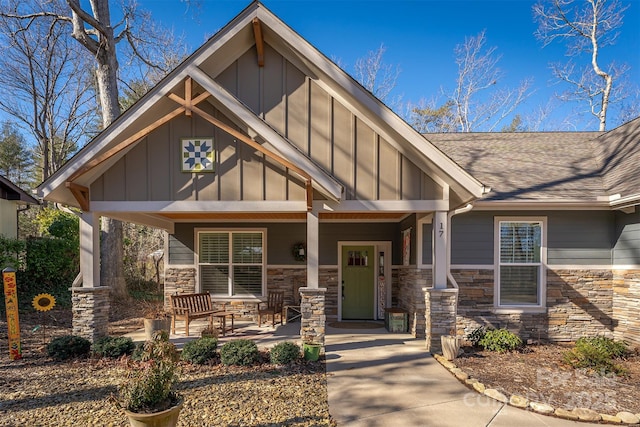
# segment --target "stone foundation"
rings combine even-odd
[[[322,288],[314,288],[305,287],[300,288],[301,298],[301,330],[300,334],[302,343],[320,343],[324,348],[325,342],[326,326],[325,303],[325,297],[326,289]]]
[[[634,270],[614,270],[613,275],[613,316],[616,322],[614,326],[614,335],[615,339],[627,341],[631,346],[640,347],[640,316],[638,306],[640,299],[640,269]]]
[[[108,335],[108,326],[110,306],[110,287],[71,287],[72,297],[72,334],[83,337],[92,342],[101,337]]]
[[[402,267],[400,268],[394,268],[394,279],[397,277],[397,282],[394,280],[393,301],[392,306],[401,308],[407,310],[408,314],[408,328],[410,333],[417,338],[426,338],[426,333],[424,288],[428,287],[432,285],[432,269],[426,269],[424,270],[413,267]]]
[[[425,303],[426,349],[432,353],[438,353],[442,351],[441,342],[441,336],[446,335],[455,335],[456,331],[456,307],[458,299],[458,289],[445,289],[423,288]]]
[[[494,309],[494,270],[451,270],[459,286],[459,297],[457,323],[457,334],[464,337],[479,326],[495,328],[506,328],[519,335],[525,340],[547,340],[555,342],[574,341],[583,336],[613,336],[613,295],[611,271],[607,270],[547,270],[547,289],[546,308],[543,312],[531,313],[496,313]]]

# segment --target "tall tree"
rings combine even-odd
[[[456,46],[454,52],[458,71],[454,89],[446,95],[446,101],[438,106],[434,100],[427,105],[410,106],[408,121],[414,125],[418,131],[453,132],[494,131],[506,120],[529,95],[532,82],[528,79],[523,80],[517,88],[513,89],[499,86],[504,73],[497,67],[501,56],[496,54],[497,47],[486,47],[486,35],[484,31],[473,37],[467,37],[464,42]]]
[[[0,173],[17,185],[25,190],[29,188],[33,182],[32,171],[33,161],[31,155],[31,151],[27,145],[26,141],[15,124],[7,121],[2,123],[0,131]]]
[[[369,51],[367,55],[356,60],[354,67],[355,79],[384,103],[392,91],[396,87],[397,79],[400,73],[400,68],[384,62],[384,54],[387,50],[383,43],[379,48],[374,51]]]
[[[622,95],[621,91],[615,92],[614,81],[626,71],[626,66],[618,66],[614,62],[604,65],[600,54],[602,48],[614,44],[619,34],[618,30],[623,22],[624,12],[629,6],[624,6],[617,0],[586,0],[578,2],[571,0],[544,0],[533,6],[534,19],[539,23],[535,35],[546,46],[557,40],[566,42],[568,61],[564,64],[552,64],[553,75],[561,81],[568,83],[573,89],[563,94],[560,98],[570,101],[574,100],[588,103],[590,113],[597,118],[600,131],[606,131],[607,115],[611,102]],[[576,63],[587,56],[590,58],[588,67],[579,67]]]
[[[162,58],[171,51],[166,42],[167,38],[174,40],[170,32],[161,30],[151,22],[149,14],[138,9],[135,2],[122,2],[119,13],[123,16],[116,25],[112,24],[109,0],[90,0],[81,4],[80,0],[66,0],[66,8],[62,11],[51,8],[51,2],[28,1],[43,5],[43,10],[37,11],[19,10],[0,13],[5,18],[31,23],[38,19],[49,17],[70,24],[72,37],[77,40],[94,59],[96,65],[94,70],[103,125],[105,129],[120,115],[118,83],[119,69],[119,57],[123,56],[128,64],[152,68],[163,71],[162,66],[167,62],[156,58]],[[103,217],[101,247],[101,284],[110,287],[115,297],[127,297],[127,291],[123,271],[123,234],[121,221]]]
[[[36,142],[35,148],[41,170],[39,179],[46,179],[62,165],[76,150],[94,111],[90,79],[84,71],[88,66],[87,57],[67,35],[67,25],[50,16],[44,16],[39,19],[27,20],[11,19],[0,15],[0,68],[4,70],[0,75],[0,108],[14,118],[23,128],[28,130]],[[17,0],[10,0],[3,3],[6,12],[15,13],[19,12],[42,13],[40,3],[27,3]],[[50,9],[61,11],[65,5],[60,0],[47,3]]]

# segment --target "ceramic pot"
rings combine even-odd
[[[162,330],[169,333],[170,327],[170,318],[156,319],[149,319],[145,318],[144,320],[145,336],[146,340],[153,340],[155,332]]]
[[[454,360],[457,356],[460,349],[460,340],[455,336],[449,335],[441,336],[441,344],[444,357],[449,361]]]
[[[155,413],[136,413],[125,410],[125,414],[126,414],[132,427],[176,427],[179,415],[184,403],[184,399],[181,399],[178,404],[166,410]]]

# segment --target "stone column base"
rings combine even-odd
[[[446,335],[456,335],[456,316],[458,296],[458,289],[452,288],[443,289],[427,288],[423,288],[425,294],[426,342],[426,349],[432,353],[439,353],[442,351],[441,340],[441,336]]]
[[[302,287],[299,289],[301,296],[301,329],[300,334],[302,343],[307,343],[312,342],[321,344],[324,349],[325,341],[326,326],[325,303],[325,298],[326,288],[316,288]]]
[[[108,335],[108,326],[110,306],[110,287],[72,287],[72,312],[73,316],[72,323],[72,334],[83,337],[93,342],[98,338]]]

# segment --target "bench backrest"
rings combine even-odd
[[[182,314],[187,312],[192,313],[204,312],[213,310],[211,298],[209,293],[197,293],[195,294],[189,294],[171,295],[170,300],[172,311],[176,314]]]

